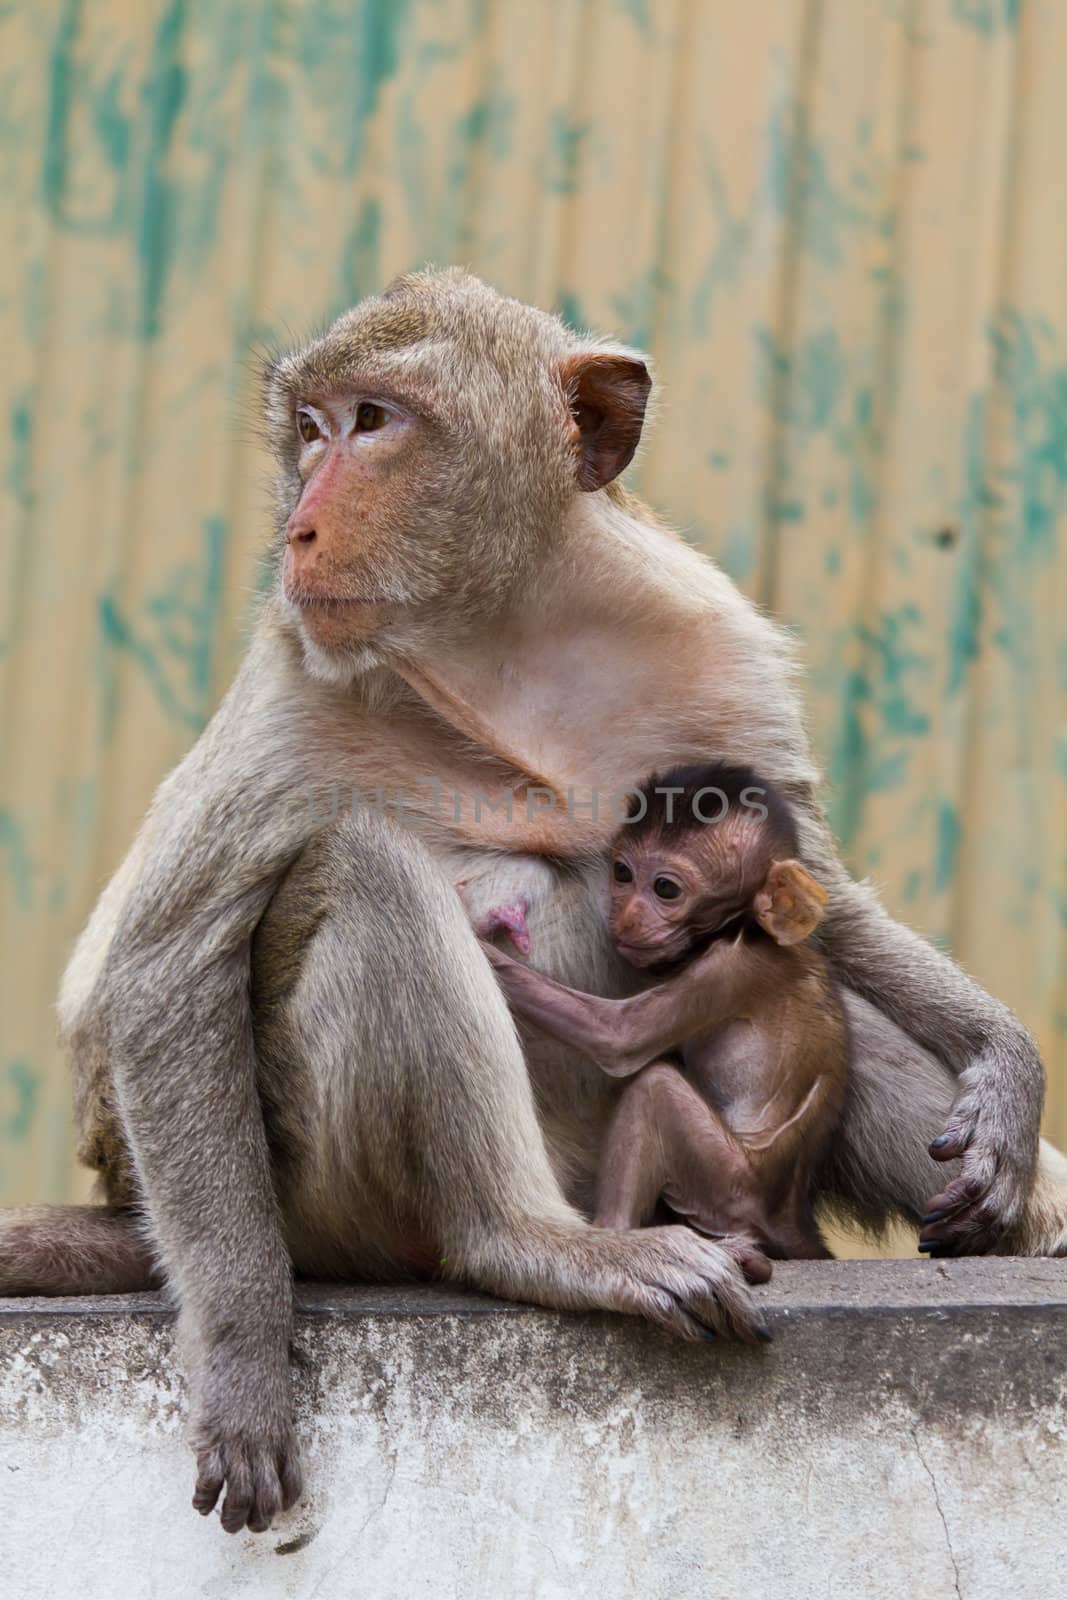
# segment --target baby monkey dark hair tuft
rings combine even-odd
[[[790,858],[798,853],[798,839],[795,821],[790,807],[781,794],[750,766],[713,762],[677,766],[662,774],[654,774],[646,783],[633,791],[626,819],[627,837],[633,841],[653,837],[667,838],[688,834],[696,825],[714,825],[728,817],[748,813],[763,824],[769,849],[776,855]]]

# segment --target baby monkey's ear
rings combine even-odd
[[[754,898],[753,911],[758,922],[780,945],[787,946],[801,942],[810,935],[822,919],[827,893],[798,860],[773,861],[763,887]]]

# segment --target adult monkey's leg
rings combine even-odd
[[[311,846],[291,870],[258,931],[254,952],[254,1012],[271,1146],[291,1152],[277,1174],[284,1226],[298,1271],[364,1272],[369,1259],[406,1268],[426,1255],[447,1275],[493,1292],[562,1308],[636,1312],[689,1339],[714,1331],[753,1337],[753,1309],[734,1256],[680,1226],[619,1233],[594,1228],[565,1201],[549,1161],[516,1028],[454,888],[423,844],[397,826],[368,816],[347,820]],[[305,1108],[300,1130],[283,1129],[270,1108],[283,1100],[274,1087],[284,1079]],[[764,1276],[765,1263],[747,1263]]]

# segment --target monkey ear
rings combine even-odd
[[[798,860],[773,861],[764,885],[754,898],[753,909],[757,921],[781,946],[795,945],[808,937],[822,920],[827,893]]]
[[[651,379],[645,364],[637,358],[593,351],[571,357],[562,365],[561,378],[576,429],[579,452],[578,484],[585,492],[600,489],[617,477],[631,461],[640,439]]]

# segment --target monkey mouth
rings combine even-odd
[[[284,591],[285,603],[298,622],[300,629],[316,644],[324,649],[340,648],[375,637],[394,620],[402,608],[395,599],[373,594],[353,596],[330,595],[294,589]]]
[[[631,966],[648,970],[659,976],[668,976],[705,951],[721,930],[694,930],[690,929],[659,941],[631,942],[614,939],[617,953]],[[735,919],[731,918],[721,929],[724,935],[736,932]]]
[[[331,596],[295,591],[286,593],[287,601],[302,612],[322,612],[326,614],[342,614],[355,609],[372,609],[394,604],[383,597],[370,595],[352,596]]]
[[[650,966],[677,959],[678,952],[675,948],[675,941],[670,940],[657,942],[633,942],[617,939],[615,943],[618,953],[630,964],[636,966]]]

